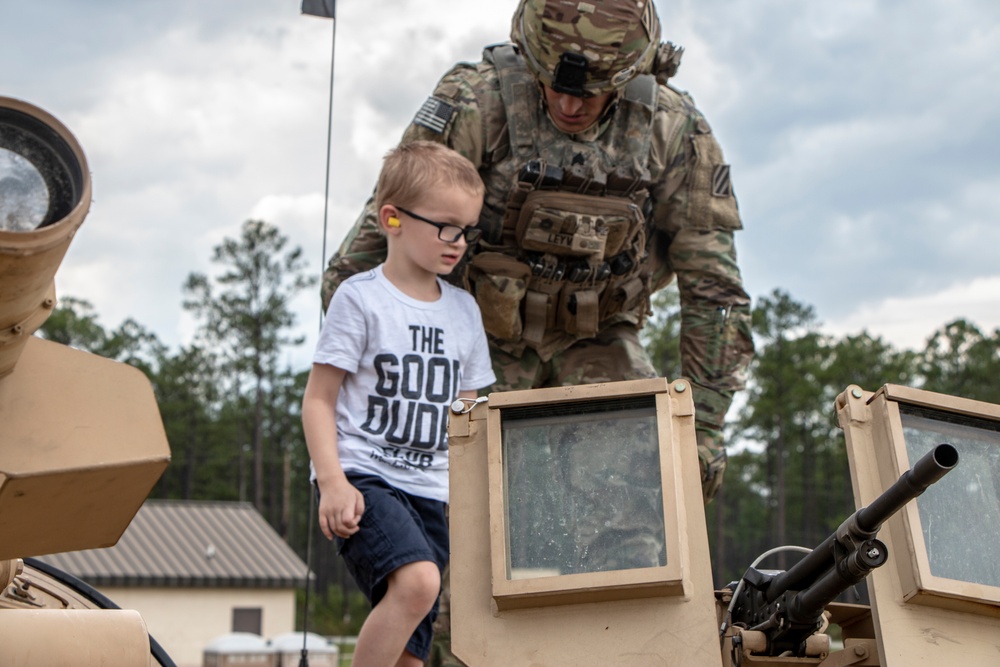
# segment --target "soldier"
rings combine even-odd
[[[423,139],[446,143],[473,162],[487,186],[480,222],[483,238],[452,275],[474,294],[482,310],[498,381],[491,390],[521,389],[652,377],[658,375],[640,342],[639,331],[650,312],[650,295],[676,279],[681,303],[681,373],[693,383],[698,447],[705,501],[712,499],[721,484],[726,464],[721,428],[735,391],[742,389],[753,349],[748,298],[737,263],[733,232],[742,228],[727,165],[709,125],[688,95],[667,84],[679,66],[682,50],[660,39],[660,23],[652,0],[521,0],[512,18],[512,43],[487,47],[479,63],[459,63],[446,73],[404,133],[403,141]],[[330,263],[323,284],[324,307],[342,279],[382,262],[386,249],[371,199]]]

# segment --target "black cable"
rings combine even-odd
[[[336,0],[331,3],[331,57],[328,114],[328,123],[323,222],[321,251],[320,274],[321,280],[323,272],[322,268],[326,260],[326,256],[330,182],[332,136],[332,119],[333,115],[336,32],[337,22],[336,15]],[[303,645],[299,667],[308,667],[308,659],[307,638],[309,607],[309,597],[311,585],[310,579],[312,556],[312,541],[314,526],[313,509],[317,500],[317,494],[310,483],[309,498],[309,518],[307,532],[307,547],[306,562],[307,566],[303,616]],[[319,329],[322,330],[323,320],[325,313],[321,304],[319,316]]]
[[[332,20],[332,39],[329,93],[328,116],[328,133],[327,140],[324,203],[322,243],[320,269],[320,273],[322,278],[324,264],[327,260],[326,254],[327,242],[328,216],[330,193],[331,152],[332,140],[332,126],[334,95],[334,76],[336,33],[337,20],[335,15],[336,5],[335,0],[332,4],[333,11]],[[319,319],[321,329],[325,313],[321,303]]]
[[[308,667],[308,658],[307,641],[308,629],[309,601],[311,584],[310,577],[311,573],[312,551],[312,542],[314,526],[314,520],[313,511],[316,501],[316,495],[310,482],[309,489],[309,515],[307,533],[306,566],[307,566],[303,616],[303,644],[299,667]]]

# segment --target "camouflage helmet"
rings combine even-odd
[[[511,36],[529,66],[543,84],[558,92],[579,96],[597,95],[611,92],[623,86],[640,72],[650,72],[658,52],[660,37],[660,23],[652,0],[521,0],[513,16]]]

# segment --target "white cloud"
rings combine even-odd
[[[921,350],[929,337],[944,325],[958,319],[964,319],[974,324],[987,335],[1000,327],[1000,275],[979,277],[965,284],[953,284],[943,287],[939,291],[912,297],[891,297],[871,302],[863,302],[848,315],[824,327],[827,333],[840,336],[857,334],[865,330],[886,340],[901,349]],[[856,286],[854,294],[863,294],[864,284]]]

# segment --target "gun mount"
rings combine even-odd
[[[721,633],[731,624],[763,635],[765,655],[806,656],[807,640],[824,627],[824,610],[846,590],[863,580],[872,570],[885,564],[888,558],[888,549],[876,536],[882,524],[911,500],[917,497],[957,465],[959,453],[951,444],[940,444],[925,455],[891,487],[868,506],[859,510],[845,520],[837,530],[786,572],[771,575],[753,567],[749,568],[734,592]]]

